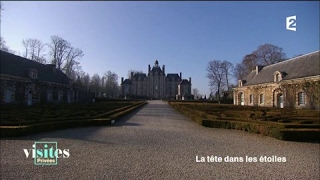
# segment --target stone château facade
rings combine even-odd
[[[264,67],[258,66],[244,79],[238,81],[238,87],[234,88],[234,104],[237,105],[260,106],[285,108],[283,107],[300,108],[304,108],[319,109],[320,71],[320,51],[310,53]]]
[[[81,90],[81,86],[69,78],[60,70],[56,68],[54,64],[43,64],[0,50],[0,56],[1,54],[0,63],[1,67],[0,72],[0,104],[10,104],[31,105],[39,103],[70,103],[74,102],[85,101],[85,98],[91,99],[91,94]]]
[[[189,76],[189,80],[185,79],[182,79],[182,73],[179,75],[175,73],[171,73],[165,74],[165,65],[163,65],[161,70],[158,60],[156,60],[152,69],[149,63],[148,68],[148,74],[142,73],[131,73],[131,77],[128,79],[121,78],[121,89],[122,95],[128,97],[148,98],[161,99],[191,99],[191,79]]]

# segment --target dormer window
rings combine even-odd
[[[238,82],[238,86],[241,87],[243,86],[242,80],[239,80]]]
[[[32,79],[37,79],[37,70],[33,69],[29,71],[29,77]]]
[[[277,70],[274,74],[274,82],[276,82],[276,83],[281,81],[282,79],[281,73],[278,71]]]

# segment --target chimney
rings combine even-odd
[[[121,77],[121,85],[123,83],[124,79],[125,78]]]
[[[151,68],[149,63],[148,68],[148,74],[150,74]]]
[[[165,75],[165,65],[163,65],[162,70]]]
[[[189,82],[191,85],[191,77],[189,77]]]
[[[180,71],[180,77],[182,81],[182,73]]]
[[[134,72],[131,72],[131,79],[133,79],[133,76]]]

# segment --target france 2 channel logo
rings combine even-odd
[[[297,16],[295,15],[293,16],[286,17],[286,28],[287,30],[296,31],[297,29],[297,24],[296,22]]]

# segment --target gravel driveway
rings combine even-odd
[[[319,171],[320,145],[316,143],[286,142],[263,136],[235,130],[228,130],[202,127],[176,111],[164,102],[160,101],[150,101],[148,105],[117,121],[114,125],[105,127],[101,126],[97,127],[79,128],[62,130],[9,139],[0,140],[1,164],[1,179],[122,179],[212,179],[287,179],[316,180],[320,179]],[[69,149],[70,154],[69,158],[59,158],[57,166],[43,166],[35,165],[32,157],[26,158],[23,149],[31,149],[34,141],[57,141],[59,149]],[[250,160],[258,162],[246,162]]]

